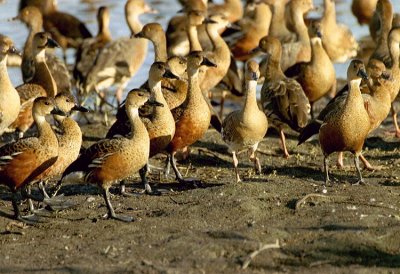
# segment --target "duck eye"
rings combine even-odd
[[[145,95],[143,93],[139,93],[137,94],[141,97]]]
[[[48,106],[50,105],[50,103],[46,101],[44,104]]]

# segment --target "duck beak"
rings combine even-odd
[[[164,105],[161,103],[160,103],[153,99],[150,99],[144,104],[147,105],[159,107],[163,107]]]
[[[67,114],[59,109],[58,107],[54,107],[54,108],[50,113],[54,115],[67,116]]]
[[[60,46],[54,39],[50,38],[47,39],[46,47],[51,48],[60,48]]]
[[[367,80],[369,79],[368,75],[365,70],[365,69],[362,68],[358,71],[357,75],[361,77],[362,79]]]
[[[16,16],[8,19],[7,21],[12,22],[10,21],[15,21],[20,20],[20,15],[19,14]]]
[[[257,47],[253,49],[248,52],[250,54],[257,54],[261,52],[261,48],[259,47]]]
[[[317,37],[322,38],[322,34],[321,31],[317,31],[316,33]]]
[[[8,51],[9,54],[16,54],[20,56],[22,55],[20,51],[13,46],[11,46]]]
[[[73,110],[81,112],[89,112],[89,109],[88,109],[84,107],[79,105],[75,105],[71,110]]]
[[[257,81],[259,77],[258,76],[257,72],[251,72],[251,80]]]
[[[217,67],[217,65],[209,60],[208,58],[204,57],[203,56],[203,60],[200,65],[202,66],[202,65],[210,67]]]
[[[216,24],[219,23],[209,18],[205,18],[203,22],[205,24]]]
[[[235,22],[233,23],[229,23],[227,24],[227,28],[234,30],[238,30],[238,31],[242,30],[241,26],[237,23]]]
[[[381,75],[382,78],[386,80],[391,80],[392,78],[392,77],[391,73],[387,71],[383,71]]]
[[[131,38],[144,38],[144,35],[142,31],[139,32],[135,34],[133,34],[132,33]]]
[[[169,70],[168,71],[167,69],[163,75],[164,78],[174,79],[179,80],[180,78],[174,74]]]

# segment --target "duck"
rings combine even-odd
[[[291,78],[287,78],[282,71],[281,66],[282,47],[280,41],[276,38],[268,36],[260,40],[259,47],[263,52],[267,54],[267,60],[266,67],[264,72],[265,80],[261,90],[261,101],[263,109],[271,124],[279,130],[280,134],[280,138],[285,158],[290,156],[286,146],[284,130],[284,126],[287,125],[295,131],[299,131],[307,125],[310,109],[310,103],[301,85],[295,80]]]
[[[162,62],[154,62],[151,67],[149,73],[149,85],[152,96],[155,100],[163,105],[163,107],[154,107],[149,116],[140,117],[148,132],[150,140],[150,158],[159,153],[164,151],[167,146],[171,141],[175,133],[175,121],[173,116],[163,95],[162,88],[162,80],[166,78],[175,79],[179,78],[170,71],[166,63]],[[124,114],[124,107],[120,107],[118,112],[116,121],[109,130],[105,138],[111,138],[117,135],[127,136],[131,131],[131,127],[126,112]],[[152,194],[154,193],[146,179],[147,165],[140,170],[140,175],[147,194]],[[121,185],[121,194],[126,195],[125,186],[122,180]]]
[[[269,34],[270,25],[272,22],[272,13],[270,8],[267,4],[263,2],[257,3],[251,3],[247,5],[253,5],[252,12],[252,17],[246,15],[237,23],[240,27],[240,31],[227,37],[224,36],[225,41],[229,44],[232,53],[235,59],[241,61],[246,61],[252,57],[251,50],[257,47],[259,40],[263,37]],[[239,33],[239,37],[232,41],[232,35],[238,36]]]
[[[248,149],[250,160],[254,163],[254,167],[257,173],[261,175],[261,167],[260,162],[256,154],[259,142],[262,141],[267,132],[268,126],[268,121],[264,112],[260,110],[257,103],[256,92],[257,82],[260,75],[258,63],[252,60],[249,60],[246,65],[246,70],[245,75],[246,85],[245,89],[246,95],[243,107],[239,110],[234,111],[227,115],[223,121],[222,126],[222,138],[228,145],[232,152],[233,162],[236,178],[236,183],[241,182],[238,169],[238,160],[235,154],[243,149]]]
[[[311,54],[312,53],[310,62],[305,62],[299,63],[287,70],[284,74],[288,77],[294,78],[302,87],[311,105],[311,118],[314,118],[313,105],[318,100],[328,93],[333,94],[336,92],[336,76],[335,69],[329,57],[322,44],[321,38],[323,37],[320,22],[314,21],[309,26],[311,49],[312,47]]]
[[[351,8],[352,12],[357,19],[359,24],[361,25],[365,24],[369,24],[370,21],[375,11],[378,0],[353,0],[352,3]]]
[[[29,0],[19,7],[22,8],[28,6],[34,6],[40,9],[41,13],[43,14],[44,30],[50,32],[52,36],[62,48],[64,52],[64,60],[66,57],[66,48],[78,48],[83,39],[92,37],[91,33],[84,23],[74,16],[68,13],[59,11],[57,9],[57,4],[55,0],[45,0],[41,1],[33,0]]]
[[[365,106],[370,120],[370,128],[368,134],[375,130],[387,116],[390,110],[391,102],[390,86],[392,85],[394,80],[391,74],[386,69],[384,63],[376,59],[369,60],[367,67],[367,73],[370,79],[366,85],[360,87]],[[330,114],[338,109],[342,109],[346,102],[349,91],[349,87],[347,84],[327,105],[320,113],[317,118],[310,122],[303,130],[300,134],[298,139],[299,141],[298,145],[302,144],[313,135],[318,133],[323,122]],[[371,170],[376,170],[361,153],[360,157],[366,169]],[[339,152],[337,163],[338,168],[343,168],[343,152]]]
[[[151,94],[145,90],[141,89],[134,89],[128,92],[125,103],[125,108],[131,124],[131,135],[128,137],[121,136],[109,139],[103,139],[86,149],[65,171],[62,176],[62,182],[67,183],[83,181],[87,183],[95,184],[101,189],[108,211],[108,218],[126,222],[130,222],[134,220],[132,216],[125,216],[116,214],[110,200],[110,195],[109,188],[116,182],[126,179],[134,174],[147,164],[150,150],[150,141],[148,133],[144,124],[139,117],[139,108],[146,103],[158,106],[163,105],[151,99]]]
[[[45,52],[47,48],[56,47],[59,45],[50,37],[50,34],[46,32],[39,32],[34,35],[33,40],[33,49],[35,70],[35,74],[30,82],[17,86],[16,89],[19,95],[20,99],[21,108],[18,116],[8,128],[7,131],[10,132],[19,131],[19,137],[22,138],[25,132],[30,128],[34,121],[32,113],[33,102],[35,98],[45,96],[52,97],[54,98],[58,91],[55,81],[46,63]]]
[[[58,143],[57,138],[50,125],[46,120],[46,116],[53,114],[64,115],[55,105],[53,98],[39,97],[34,100],[32,112],[38,131],[38,137],[31,137],[12,142],[0,147],[0,182],[9,188],[12,193],[12,203],[14,211],[14,218],[24,222],[29,220],[22,217],[18,205],[18,200],[17,191],[22,190],[22,196],[29,198],[39,200],[25,192],[25,187],[32,182],[52,165],[57,160],[58,154]]]
[[[233,23],[239,21],[243,16],[244,11],[242,3],[240,0],[224,0],[224,3],[219,4],[213,3],[209,3],[207,7],[208,13],[208,15],[212,16],[213,15],[220,14],[224,16],[228,21],[228,22]]]
[[[342,107],[337,107],[331,110],[325,117],[319,130],[319,141],[324,157],[324,161],[325,184],[330,184],[328,165],[328,156],[334,152],[338,152],[349,151],[354,154],[354,162],[358,176],[358,180],[356,184],[364,184],[365,182],[362,176],[359,164],[359,158],[362,152],[362,147],[371,127],[370,119],[361,94],[360,88],[361,78],[368,79],[363,62],[356,59],[351,61],[347,73],[349,91],[343,104]]]
[[[324,0],[324,12],[321,21],[322,30],[325,34],[322,39],[323,45],[333,63],[334,62],[342,63],[345,62],[349,59],[357,56],[357,53],[359,46],[356,40],[348,27],[342,24],[337,24],[336,19],[335,0]]]
[[[8,54],[14,53],[18,52],[17,51],[12,41],[9,37],[0,34],[0,118],[0,136],[2,136],[6,129],[17,119],[20,109],[20,97],[17,91],[14,87],[10,79],[7,68],[7,60]]]
[[[199,71],[202,65],[215,67],[216,65],[205,57],[203,52],[198,51],[194,51],[189,54],[187,61],[187,71],[189,79],[189,85],[188,94],[184,103],[180,106],[172,110],[175,122],[175,134],[173,138],[166,148],[169,163],[171,164],[177,179],[181,183],[198,184],[198,180],[186,178],[182,176],[176,165],[176,161],[175,156],[177,151],[191,145],[202,137],[206,132],[210,124],[211,117],[211,113],[209,105],[200,87]]]
[[[269,29],[269,35],[274,37],[278,39],[283,43],[287,43],[296,41],[297,37],[295,33],[290,31],[287,27],[285,18],[285,14],[286,8],[290,0],[269,0],[265,2],[270,6],[270,8],[272,13],[272,17],[271,22]]]
[[[116,97],[119,105],[122,101],[122,93],[131,77],[133,77],[142,65],[147,55],[147,39],[135,39],[134,35],[142,30],[142,25],[139,19],[139,15],[146,13],[154,13],[155,11],[143,0],[127,0],[125,7],[125,17],[131,32],[131,37],[120,38],[112,41],[103,49],[97,57],[95,64],[91,68],[79,93],[87,95],[91,90],[102,90],[113,85],[117,85]]]
[[[179,79],[165,78],[162,79],[162,89],[163,95],[166,100],[169,109],[174,109],[183,103],[187,94],[187,88],[186,59],[180,56],[173,56],[169,58],[168,57],[166,45],[166,36],[162,26],[158,23],[147,23],[140,32],[135,35],[136,38],[144,38],[150,40],[153,45],[155,54],[154,58],[154,62],[162,62],[167,63],[173,74],[179,77]],[[147,82],[141,87],[148,86]]]
[[[104,6],[100,6],[97,13],[98,31],[96,37],[90,38],[85,39],[79,47],[76,53],[76,59],[73,74],[77,86],[79,86],[87,75],[90,69],[94,64],[99,53],[112,39],[111,33],[109,28],[110,18],[110,12],[108,7]]]
[[[27,6],[19,12],[19,14],[12,20],[19,20],[27,26],[29,30],[28,36],[25,42],[22,60],[21,70],[24,83],[29,83],[35,74],[34,56],[33,49],[33,38],[36,33],[42,32],[43,26],[43,19],[40,10],[34,6]],[[45,59],[46,57],[46,63],[56,83],[58,92],[70,92],[71,88],[70,75],[67,67],[64,61],[58,58],[49,48],[46,52]]]
[[[57,129],[59,129],[60,133],[56,135],[58,142],[58,155],[57,159],[52,166],[51,166],[37,177],[37,180],[41,183],[57,179],[61,176],[68,166],[78,158],[82,145],[82,133],[79,125],[74,119],[70,117],[72,111],[86,112],[90,111],[86,108],[77,104],[75,97],[69,93],[64,92],[57,94],[54,100],[56,106],[64,115],[52,115],[57,124]],[[43,185],[39,185],[47,199],[48,197]],[[60,185],[57,185],[55,194],[60,187]]]

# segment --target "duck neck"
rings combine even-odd
[[[312,50],[311,53],[311,63],[314,63],[319,61],[324,61],[323,57],[327,55],[326,54],[324,48],[323,48],[321,39],[319,38],[313,37],[311,43]]]
[[[352,102],[355,102],[360,100],[361,99],[362,101],[362,97],[360,89],[361,79],[361,78],[357,79],[356,79],[349,81],[348,86],[349,84],[349,93],[346,99],[346,105],[352,104]]]
[[[1,89],[0,92],[5,92],[9,91],[12,86],[13,89],[13,85],[9,77],[8,71],[7,68],[7,55],[3,55],[5,56],[0,56],[0,85]]]
[[[188,72],[188,93],[187,98],[186,100],[188,104],[192,102],[197,101],[204,99],[202,92],[200,88],[199,75],[199,70],[198,68]]]
[[[160,33],[153,38],[151,40],[153,44],[155,53],[155,62],[167,62],[168,58],[167,52],[166,41],[166,37],[164,32],[163,32],[161,33]]]
[[[128,25],[131,32],[131,35],[134,35],[141,31],[143,26],[142,25],[139,19],[139,14],[134,13],[130,13],[132,14],[127,15],[126,20]]]
[[[333,1],[331,0],[324,0],[324,11],[322,19],[326,24],[332,25],[336,25],[336,16],[335,5]]]
[[[38,136],[39,138],[50,142],[55,140],[57,142],[56,136],[55,135],[52,129],[50,124],[46,121],[45,116],[39,115],[33,115],[33,117],[38,129]]]
[[[109,27],[109,20],[107,19],[103,19],[99,21],[99,28],[98,32],[97,37],[102,37],[106,40],[111,40],[111,33]]]
[[[392,70],[398,71],[400,70],[399,66],[400,50],[399,48],[400,44],[398,41],[391,41],[389,45],[390,46],[389,48],[390,54],[392,61]]]
[[[243,108],[243,114],[244,116],[248,115],[250,116],[254,111],[258,109],[256,94],[257,81],[251,80],[250,81],[246,81],[246,91],[247,91],[245,100]]]
[[[230,18],[229,18],[231,22],[237,21],[243,17],[243,8],[242,4],[240,0],[225,0],[227,7],[231,12]]]
[[[131,133],[129,138],[128,136],[128,139],[132,139],[136,136],[142,136],[144,132],[145,132],[147,136],[147,131],[143,123],[140,119],[139,116],[139,112],[137,107],[131,107],[126,109],[127,113],[131,126]]]
[[[272,17],[270,29],[270,34],[274,36],[275,36],[280,32],[288,32],[285,21],[285,11],[286,1],[274,1],[273,5],[271,7]],[[256,15],[257,13],[258,7],[256,7]]]
[[[163,107],[154,107],[153,110],[153,118],[157,117],[161,115],[166,111],[169,111],[167,102],[166,101],[162,93],[162,90],[161,79],[157,81],[153,81],[149,80],[149,84],[152,95],[155,100],[160,103],[163,104]]]
[[[284,74],[282,71],[280,63],[281,54],[281,50],[279,53],[274,56],[275,55],[271,55],[267,56],[267,64],[266,69],[265,78],[269,80],[284,76]]]
[[[229,51],[229,48],[226,43],[220,35],[218,31],[218,26],[213,26],[213,24],[207,24],[206,29],[211,41],[213,45],[215,56],[220,58],[225,61],[226,56],[224,56],[220,53],[227,51]]]
[[[291,11],[291,12],[293,19],[293,24],[294,30],[298,37],[298,40],[302,42],[306,42],[309,43],[309,39],[308,30],[306,25],[304,21],[304,11],[300,9],[295,9],[293,5]]]
[[[272,19],[271,21],[272,14],[270,9],[268,5],[263,3],[261,3],[256,6],[255,11],[255,17],[254,15],[255,23],[260,33],[260,35],[265,36],[266,32],[267,34],[270,27],[272,31]],[[277,23],[277,24],[275,28],[277,27],[281,28],[281,24]]]
[[[35,74],[32,80],[31,79],[31,83],[40,85],[44,88],[47,93],[47,96],[54,97],[57,93],[57,86],[46,63],[45,58],[45,49],[43,49],[38,53],[36,54],[35,59]]]
[[[188,35],[190,47],[190,51],[202,51],[202,48],[199,39],[198,40],[197,26],[193,25],[188,25],[187,28]]]
[[[33,41],[34,35],[42,30],[42,19],[37,19],[40,21],[38,22],[32,22],[28,25],[29,29],[29,33],[24,45],[24,56],[32,56],[33,54]]]

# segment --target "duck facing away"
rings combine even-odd
[[[280,63],[282,52],[281,44],[277,38],[267,36],[260,40],[259,48],[267,54],[267,65],[264,73],[265,79],[261,92],[261,100],[264,111],[272,125],[278,128],[285,158],[289,158],[289,153],[286,147],[284,128],[285,125],[290,126],[293,130],[298,131],[307,125],[310,108],[310,103],[301,86],[296,80],[286,77],[282,71]]]
[[[257,104],[256,91],[257,82],[260,75],[257,63],[251,60],[247,63],[245,75],[246,87],[246,96],[244,105],[241,110],[234,111],[227,115],[222,124],[222,137],[232,151],[233,162],[236,176],[236,183],[241,181],[238,170],[238,160],[235,154],[244,148],[249,150],[250,159],[254,164],[255,169],[258,174],[261,174],[261,166],[259,160],[255,155],[259,142],[265,137],[268,127],[268,121],[266,116],[263,111],[260,110]]]
[[[63,175],[62,181],[84,181],[88,183],[97,184],[102,191],[108,210],[108,217],[122,221],[129,222],[133,220],[132,217],[116,215],[111,203],[109,189],[114,183],[119,182],[133,175],[147,163],[149,157],[150,147],[150,141],[148,133],[145,126],[139,117],[139,108],[147,102],[154,105],[162,105],[150,100],[150,93],[144,90],[134,89],[129,92],[126,99],[125,106],[128,117],[131,124],[131,135],[128,137],[117,137],[110,139],[104,139],[94,144],[84,151],[66,170]]]
[[[10,38],[6,36],[0,35],[0,137],[4,132],[15,120],[18,116],[20,109],[20,97],[18,93],[14,87],[9,77],[7,66],[7,60],[8,54],[17,52]]]
[[[45,118],[48,114],[64,114],[56,108],[52,98],[40,97],[35,99],[32,111],[33,116],[38,129],[38,137],[25,138],[5,145],[0,148],[0,183],[8,186],[12,194],[12,201],[15,219],[26,221],[22,217],[20,213],[17,201],[17,191],[34,181],[56,161],[58,156],[58,141],[50,125]],[[27,194],[23,192],[25,197]]]

